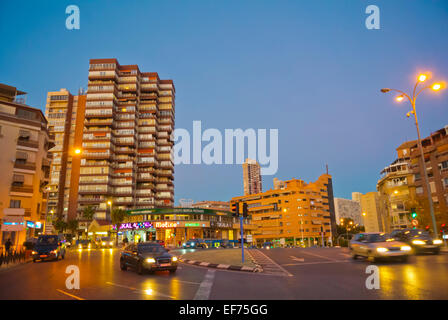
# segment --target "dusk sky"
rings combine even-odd
[[[396,158],[395,148],[405,141],[417,138],[413,119],[405,116],[410,107],[409,103],[396,104],[393,96],[380,93],[381,87],[392,87],[410,91],[419,71],[432,71],[434,79],[448,80],[448,1],[341,1],[206,0],[158,1],[0,1],[0,30],[2,41],[0,52],[0,82],[27,92],[27,105],[44,109],[47,92],[67,88],[75,95],[80,87],[87,88],[89,58],[117,58],[120,64],[137,64],[143,72],[158,72],[161,79],[173,79],[176,89],[176,127],[192,131],[192,121],[201,120],[203,128],[230,129],[279,129],[279,167],[276,176],[263,176],[263,190],[271,189],[273,177],[285,180],[295,178],[314,182],[324,171],[327,162],[334,181],[335,196],[350,198],[353,191],[366,192],[375,191],[379,172]],[[228,200],[243,193],[242,165],[178,165],[175,169],[175,197],[199,200]],[[438,93],[426,92],[419,97],[417,108],[422,135],[426,136],[448,124],[448,89]],[[71,4],[79,6],[81,21],[80,30],[67,30],[65,8]],[[366,7],[372,4],[380,8],[380,30],[369,30],[365,28]]]

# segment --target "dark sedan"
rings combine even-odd
[[[128,245],[121,253],[120,258],[120,267],[124,272],[128,268],[132,268],[136,270],[139,275],[147,271],[151,273],[155,271],[168,271],[171,273],[175,273],[177,269],[177,257],[174,256],[168,253],[168,250],[156,242],[145,242],[141,243]]]
[[[428,253],[439,254],[442,244],[442,240],[434,238],[428,231],[421,229],[403,229],[392,231],[391,236],[395,239],[406,243],[410,245],[413,249],[415,253]]]
[[[64,259],[66,250],[61,238],[56,235],[43,235],[39,236],[32,252],[32,258],[34,263],[38,260],[53,260]]]

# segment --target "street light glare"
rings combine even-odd
[[[74,150],[75,154],[80,154],[81,153],[81,149],[78,149],[78,148]]]
[[[420,74],[418,78],[418,79],[420,82],[424,82],[427,78],[428,77],[424,74]]]
[[[441,85],[440,83],[436,83],[432,85],[432,89],[435,91],[437,91],[441,89]]]
[[[113,203],[110,201],[108,201],[107,204],[110,205]]]
[[[401,95],[397,97],[396,96],[396,101],[400,102],[405,98],[403,97],[405,96]]]

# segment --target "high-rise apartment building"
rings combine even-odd
[[[53,145],[47,130],[47,122],[41,110],[30,107],[24,104],[22,96],[26,93],[12,87],[0,83],[0,143],[2,150],[0,154],[0,223],[1,227],[0,242],[2,246],[8,238],[15,245],[21,245],[28,238],[36,235],[43,230],[46,208],[46,186],[49,181],[49,175],[51,156],[48,151]]]
[[[262,191],[262,182],[260,165],[254,160],[250,159],[246,159],[245,163],[243,163],[243,175],[244,191],[244,195],[248,195],[252,194],[261,193]]]
[[[48,120],[48,130],[54,137],[55,146],[50,151],[53,155],[53,159],[50,172],[49,195],[49,215],[62,218],[67,221],[77,218],[77,200],[79,176],[80,153],[81,149],[84,119],[86,96],[84,95],[73,96],[70,92],[65,89],[61,89],[60,91],[48,92],[47,97],[46,109],[45,113]]]
[[[335,223],[332,183],[331,175],[323,174],[314,182],[307,183],[302,180],[294,179],[284,181],[284,188],[268,190],[266,192],[231,198],[231,203],[238,202],[240,207],[240,213],[242,209],[242,203],[247,203],[248,207],[248,211],[253,223],[258,228],[253,233],[255,240],[260,244],[266,241],[272,241],[284,244],[298,244],[302,239],[305,245],[312,245],[316,243],[322,243],[322,238],[327,245],[334,234],[333,227]]]
[[[195,203],[194,203],[190,206],[193,208],[200,208],[216,210],[221,210],[230,211],[230,204],[229,202],[219,201],[200,201]]]
[[[174,167],[172,150],[174,137],[175,88],[172,80],[160,80],[157,73],[141,73],[137,65],[120,65],[116,59],[91,59],[90,64],[83,137],[78,199],[79,211],[90,205],[96,207],[96,219],[107,219],[106,213],[113,207],[127,209],[161,207],[172,207],[174,202]]]

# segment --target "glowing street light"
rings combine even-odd
[[[81,149],[77,148],[74,150],[75,155],[76,154],[81,154]]]
[[[389,88],[382,88],[380,92],[387,93],[393,91],[397,92],[401,95],[394,99],[400,103],[406,97],[409,101],[411,103],[412,109],[411,111],[407,113],[407,117],[414,116],[418,139],[418,145],[420,152],[421,161],[424,174],[426,191],[427,191],[430,213],[432,220],[434,233],[437,233],[437,227],[434,213],[434,209],[433,204],[426,167],[424,159],[424,154],[422,145],[421,140],[420,132],[416,110],[416,100],[419,95],[423,91],[427,89],[432,89],[433,91],[437,91],[443,88],[442,83],[434,83],[431,85],[425,86],[417,91],[418,85],[424,82],[428,79],[428,74],[420,74],[417,78],[417,80],[413,90],[412,97],[401,90]],[[399,192],[395,189],[394,193],[396,194]],[[364,212],[362,216],[365,216]]]

